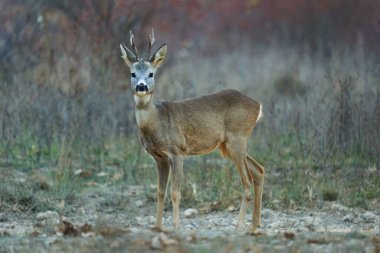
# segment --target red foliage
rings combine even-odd
[[[163,37],[173,48],[184,47],[194,47],[203,52],[211,52],[238,45],[243,39],[251,44],[285,38],[288,43],[317,45],[315,44],[330,45],[336,43],[352,44],[357,42],[358,35],[362,36],[363,42],[377,50],[380,32],[380,0],[374,0],[252,0],[233,1],[227,0],[172,0],[168,1],[150,0],[93,0],[75,1],[43,0],[36,4],[26,1],[3,0],[1,4],[0,22],[1,22],[0,32],[5,42],[0,50],[4,50],[28,43],[28,50],[40,50],[47,45],[62,52],[72,50],[75,43],[90,43],[95,53],[100,53],[105,47],[117,45],[121,41],[127,41],[129,29],[133,29],[137,37],[138,46],[142,46],[152,26],[156,31],[159,44]]]

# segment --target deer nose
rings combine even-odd
[[[142,91],[140,92],[146,91],[147,93],[148,89],[148,86],[143,83],[139,83],[136,87],[136,91]]]

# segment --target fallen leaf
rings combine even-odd
[[[93,230],[93,228],[91,224],[87,224],[87,223],[85,224],[80,227],[80,231],[83,233],[85,233],[92,232]]]
[[[322,244],[326,242],[324,240],[316,239],[308,239],[307,242],[309,244]]]
[[[290,239],[290,240],[294,239],[295,235],[293,232],[287,232],[289,231],[285,232],[284,231],[284,236],[286,239]]]
[[[78,236],[80,235],[80,231],[71,223],[67,221],[63,220],[61,224],[60,224],[58,229],[63,235],[68,236]]]
[[[119,180],[123,178],[123,173],[118,172],[114,174],[113,175],[111,179],[115,181]]]
[[[89,171],[83,171],[78,175],[82,178],[88,178],[92,176],[92,173]]]
[[[110,236],[115,236],[123,234],[126,232],[128,232],[128,230],[112,227],[102,227],[98,229],[98,233],[105,237]]]
[[[88,186],[97,186],[98,184],[94,181],[90,181],[88,182],[87,182],[83,185]]]

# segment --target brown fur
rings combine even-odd
[[[149,60],[141,60],[135,63],[130,59],[139,59],[128,49],[121,44],[122,57],[130,68],[133,75],[131,79],[131,87],[134,93],[135,111],[141,141],[144,147],[157,163],[158,177],[156,226],[161,229],[164,203],[169,175],[171,179],[171,195],[173,206],[173,213],[174,227],[179,228],[180,183],[183,173],[183,156],[209,153],[219,148],[222,156],[230,158],[235,164],[241,178],[243,187],[242,201],[238,219],[237,228],[243,225],[244,220],[250,195],[250,186],[254,185],[254,209],[252,217],[252,223],[249,230],[252,234],[260,224],[260,215],[265,169],[260,164],[246,153],[247,140],[261,115],[261,104],[235,90],[228,89],[213,94],[180,101],[154,101],[154,89],[155,85],[153,76],[157,69],[164,61],[167,51],[167,47],[164,43]],[[141,85],[145,86],[144,90],[140,90]]]

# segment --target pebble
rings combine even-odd
[[[137,222],[137,224],[141,226],[146,224],[146,223],[142,217],[135,217],[135,218]]]
[[[272,210],[268,209],[263,209],[261,212],[261,217],[264,219],[268,219],[272,218],[273,215],[274,217],[274,212]]]
[[[142,207],[144,205],[144,201],[140,200],[136,200],[135,202],[135,206],[138,207]]]
[[[188,218],[194,218],[198,213],[199,212],[195,209],[191,208],[184,211],[184,213],[185,217]]]
[[[234,212],[234,211],[238,210],[234,205],[230,205],[227,210],[230,212]]]
[[[186,224],[184,228],[186,229],[193,230],[196,228],[191,224]]]
[[[376,215],[374,213],[370,212],[366,212],[361,215],[363,220],[367,223],[374,223],[376,218]]]
[[[353,215],[352,214],[348,214],[343,217],[343,222],[353,222]]]
[[[313,224],[314,220],[312,217],[305,217],[303,218],[302,219],[302,220],[305,226],[307,226],[311,224]]]
[[[38,222],[42,225],[58,225],[60,222],[59,215],[57,212],[53,211],[45,211],[47,212],[43,212],[37,213],[36,218]]]
[[[347,211],[350,209],[347,207],[337,203],[334,203],[330,206],[334,209],[340,211]]]
[[[155,238],[154,236],[151,242],[151,248],[154,249],[162,249],[163,247],[163,245],[162,244],[159,236],[155,236]]]
[[[146,218],[147,222],[147,223],[152,224],[156,223],[156,218],[153,216],[149,216]]]

